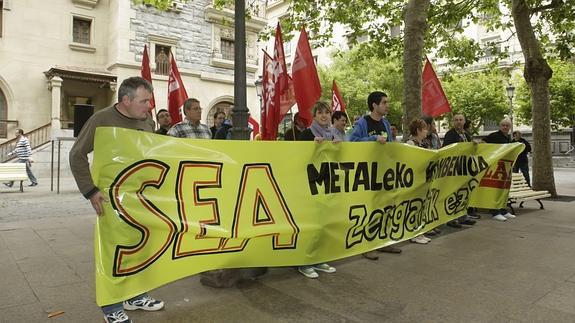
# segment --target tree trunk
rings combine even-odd
[[[422,59],[424,44],[424,36],[428,26],[427,22],[430,0],[409,0],[405,9],[404,20],[405,28],[404,33],[403,76],[404,80],[403,87],[403,133],[404,142],[409,136],[409,125],[413,119],[420,117],[421,113],[421,88],[422,66]]]
[[[540,44],[534,33],[530,20],[530,10],[525,0],[512,0],[512,14],[517,35],[525,58],[524,77],[530,87],[532,100],[533,134],[533,163],[532,168],[533,176],[532,183],[534,190],[548,190],[555,198],[557,195],[554,178],[551,148],[551,136],[549,84],[553,72],[540,50]]]

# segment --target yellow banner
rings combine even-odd
[[[119,128],[97,128],[92,172],[96,184],[109,198],[102,216],[98,218],[95,239],[97,304],[105,305],[121,301],[178,279],[212,269],[250,267],[290,266],[312,264],[348,257],[411,238],[464,214],[468,206],[487,208],[505,207],[510,184],[511,166],[523,145],[519,144],[504,145],[460,143],[435,152],[399,143],[341,143],[234,141],[217,141],[181,139]]]

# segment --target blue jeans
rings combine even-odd
[[[519,171],[520,170],[524,177],[528,185],[531,187],[530,179],[529,168],[527,161],[526,163],[516,163],[513,167],[513,171],[514,173],[518,173]]]
[[[31,170],[31,164],[29,160],[25,159],[18,159],[17,163],[26,163],[26,169],[27,175],[32,184],[37,184],[38,182]],[[11,187],[14,183],[14,181],[9,181]]]
[[[101,307],[102,311],[103,311],[104,315],[107,315],[118,311],[123,309],[123,302],[119,302],[119,303],[112,304],[104,306]],[[147,295],[147,293],[144,293],[130,299],[129,300],[129,301],[133,301],[141,298]]]

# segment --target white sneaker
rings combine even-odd
[[[319,276],[319,274],[311,267],[298,267],[298,271],[302,274],[308,278],[313,279],[318,278]]]
[[[336,268],[331,266],[330,265],[326,263],[322,263],[322,264],[313,265],[312,267],[314,270],[323,272],[328,273],[334,273],[336,272]]]
[[[509,212],[505,213],[507,214],[503,214],[504,217],[508,219],[513,219],[517,217]]]
[[[493,216],[493,219],[504,222],[505,221],[508,219],[504,216],[500,214],[496,214],[498,215]]]
[[[410,241],[414,243],[422,244],[426,244],[431,240],[421,235],[418,236],[413,238]]]
[[[156,300],[148,295],[144,295],[144,296],[138,299],[125,301],[123,302],[123,306],[124,310],[128,310],[131,311],[140,309],[146,311],[156,311],[161,310],[164,306],[164,301]]]

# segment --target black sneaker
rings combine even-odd
[[[451,221],[446,224],[446,225],[453,228],[462,228],[462,225],[456,221]]]
[[[108,323],[132,323],[132,322],[127,315],[123,309],[118,311],[105,315],[105,322]]]
[[[31,187],[36,186],[38,185],[37,181],[36,183],[32,183],[29,185],[27,186]]]
[[[472,219],[475,219],[476,220],[481,218],[481,215],[476,213],[472,213],[474,214],[468,214],[468,217]]]
[[[477,222],[476,221],[471,219],[467,219],[465,220],[460,222],[460,224],[465,225],[473,225]]]
[[[13,183],[3,183],[5,186],[10,188],[13,187]]]

